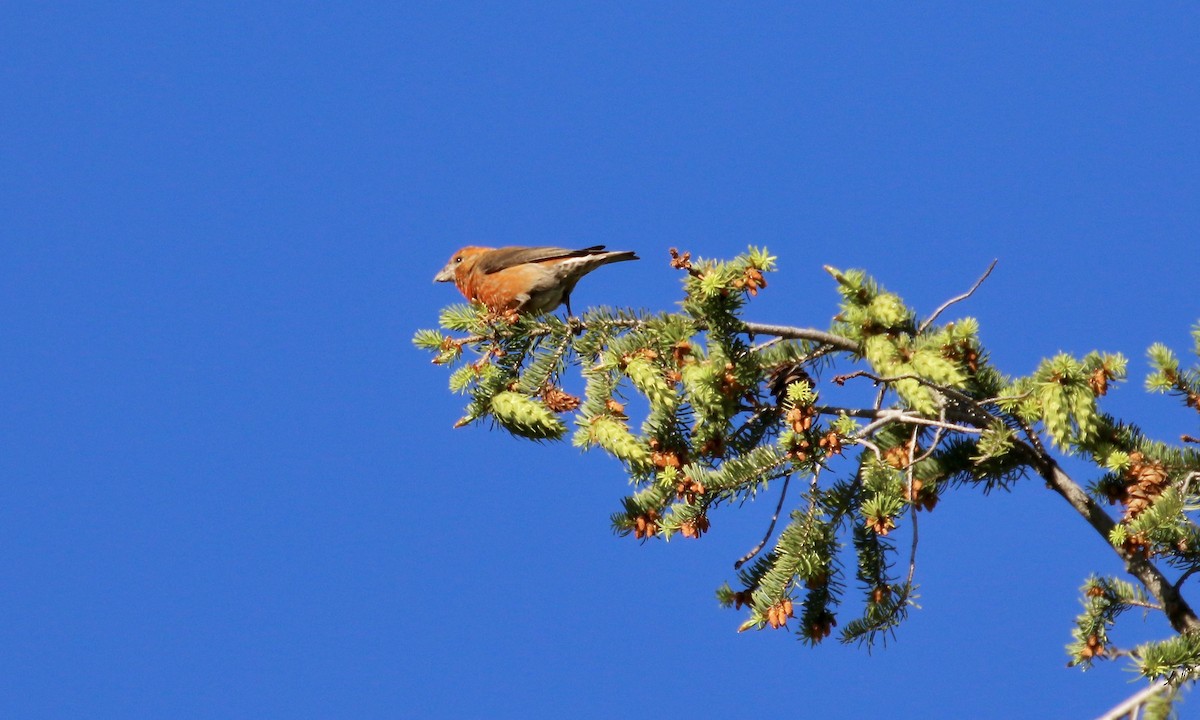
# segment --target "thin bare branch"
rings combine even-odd
[[[1186,501],[1190,489],[1191,483],[1196,479],[1200,479],[1200,471],[1193,471],[1184,477],[1181,490],[1179,495]]]
[[[902,380],[913,380],[924,386],[935,390],[958,402],[973,405],[977,402],[961,390],[950,386],[935,383],[922,376],[914,374],[903,374],[892,376],[881,376],[866,370],[857,370],[852,372],[836,376],[830,380],[840,386],[850,379],[862,377],[872,380],[875,384],[890,384]]]
[[[911,461],[914,465],[930,457],[936,450],[941,442],[942,436],[947,428],[939,426],[935,431],[934,436],[927,450],[922,455]],[[943,408],[939,415],[939,421],[945,422],[945,410]]]
[[[1128,718],[1137,718],[1138,714],[1155,695],[1162,694],[1166,695],[1174,692],[1167,680],[1160,680],[1139,691],[1116,706],[1097,720],[1122,720]],[[1128,652],[1124,652],[1120,654],[1134,655]]]
[[[917,334],[923,333],[937,318],[944,311],[954,304],[967,299],[973,295],[974,293],[990,275],[998,263],[998,259],[994,259],[982,275],[967,292],[948,300],[935,310],[932,315],[921,324],[917,330]]]
[[[863,436],[868,436],[885,426],[896,422],[944,429],[969,434],[982,434],[983,429],[930,419],[907,413],[901,410],[860,410],[846,411],[846,414],[861,417],[872,417],[876,419],[860,430],[856,435]]]
[[[876,457],[881,463],[884,462],[882,451],[878,446],[862,437],[853,437],[847,441],[852,443],[862,445],[873,451]]]
[[[761,541],[745,555],[734,563],[734,569],[736,570],[759,554],[769,541],[782,509],[786,496],[791,477],[791,474],[784,476],[784,483],[777,506],[773,515],[766,533]]]
[[[918,539],[917,503],[913,488],[915,477],[915,465],[914,456],[919,432],[919,428],[914,426],[909,442],[908,453],[908,462],[906,470],[907,492],[912,527],[910,553],[908,572],[903,596],[897,604],[898,608],[907,602],[915,574],[915,567]]]
[[[977,401],[978,405],[983,406],[996,404],[1002,402],[1011,402],[1025,399],[1032,395],[1032,392],[1027,392],[1016,395],[997,396],[981,399]]]
[[[786,338],[776,336],[765,342],[751,346],[749,350],[752,352],[759,352],[783,341]]]
[[[787,339],[807,340],[830,346],[844,351],[855,352],[859,349],[857,343],[847,338],[828,332],[814,329],[753,322],[743,322],[743,331],[753,335],[767,335]]]
[[[1178,593],[1179,590],[1187,579],[1198,571],[1200,571],[1200,566],[1193,566],[1181,574],[1181,575],[1172,586]]]

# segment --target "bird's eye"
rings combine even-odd
[[[461,263],[463,259],[463,257],[462,256],[458,256],[454,258],[454,262],[457,263]]]

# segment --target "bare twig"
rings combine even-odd
[[[891,376],[882,376],[862,369],[836,376],[831,381],[840,386],[850,379],[862,377],[872,380],[876,384],[889,384],[904,380],[913,380],[926,387],[936,390],[957,401],[967,403],[974,404],[975,400],[961,390],[951,386],[935,383],[920,375],[914,374],[903,374]]]
[[[1193,471],[1184,477],[1181,490],[1180,495],[1185,501],[1190,490],[1191,483],[1196,479],[1200,479],[1200,471]]]
[[[880,387],[877,393],[873,406],[877,411],[881,408],[885,399],[889,386],[885,385]]]
[[[743,331],[752,335],[768,335],[788,339],[808,340],[850,352],[857,352],[859,347],[854,341],[836,334],[810,328],[802,328],[780,325],[750,322],[742,323]]]
[[[1018,416],[1013,417],[1025,435],[1030,445],[1036,452],[1039,457],[1050,458],[1038,435],[1033,430],[1027,422]]]
[[[854,437],[849,439],[849,442],[856,444],[862,445],[873,451],[876,457],[881,463],[884,462],[882,452],[878,446],[862,437]]]
[[[1160,694],[1169,696],[1175,692],[1166,680],[1159,680],[1142,689],[1113,708],[1097,720],[1123,720],[1129,718],[1144,717],[1140,713],[1155,696]],[[1118,655],[1128,655],[1136,658],[1136,653],[1129,651],[1118,651]]]
[[[978,400],[977,404],[981,406],[992,405],[996,403],[1022,400],[1032,395],[1032,392],[1026,392],[1017,395],[997,396],[990,397]]]
[[[772,535],[775,526],[782,509],[786,496],[791,477],[791,474],[784,476],[784,483],[777,506],[773,515],[766,533],[761,541],[745,555],[734,563],[734,569],[736,570],[759,554],[766,545]]]
[[[988,277],[997,265],[998,260],[993,260],[982,275],[967,292],[948,300],[933,312],[933,314],[920,325],[917,330],[917,334],[923,333],[937,318],[943,312],[955,303],[968,299],[982,284]]]
[[[876,419],[859,431],[858,435],[869,435],[889,424],[896,422],[907,423],[915,425],[934,427],[969,434],[983,434],[983,429],[936,420],[928,419],[921,416],[912,415],[900,410],[880,410],[875,412]]]
[[[942,435],[947,428],[942,426],[938,426],[935,431],[934,436],[928,449],[919,457],[911,461],[912,465],[918,463],[930,457],[935,452],[941,441]],[[945,412],[943,408],[939,416],[939,421],[945,422]]]
[[[1179,590],[1187,579],[1198,571],[1200,571],[1200,566],[1193,566],[1184,572],[1175,582],[1172,587],[1178,592]]]
[[[904,593],[897,606],[903,606],[907,601],[915,574],[915,567],[918,539],[917,503],[913,490],[915,475],[915,465],[914,458],[919,428],[914,426],[909,442],[908,455],[908,464],[906,469],[907,491],[912,527],[909,566]]]
[[[840,415],[844,414],[848,416],[874,419],[879,417],[882,412],[892,412],[873,408],[848,408],[833,406],[814,406],[814,410],[819,414],[828,415]]]
[[[888,623],[907,606],[912,593],[918,542],[917,502],[913,492],[915,459],[915,450],[919,428],[914,426],[908,446],[908,460],[906,468],[906,483],[912,529],[909,560],[907,574],[903,589],[888,615],[886,620],[879,621],[880,626]]]
[[[781,342],[785,339],[777,335],[766,342],[754,345],[748,349],[752,352],[759,352]]]

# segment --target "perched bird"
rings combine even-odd
[[[526,314],[540,314],[553,310],[564,303],[570,316],[570,294],[581,277],[605,264],[638,259],[633,251],[605,251],[604,246],[595,246],[577,250],[553,247],[531,247],[511,246],[496,249],[483,247],[466,247],[454,253],[448,263],[434,278],[435,282],[453,282],[468,300],[481,302],[494,312]]]

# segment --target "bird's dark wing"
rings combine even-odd
[[[576,257],[580,257],[604,252],[604,245],[600,245],[577,250],[549,246],[537,247],[512,246],[495,249],[482,256],[476,266],[476,270],[484,274],[494,273],[521,264]]]

